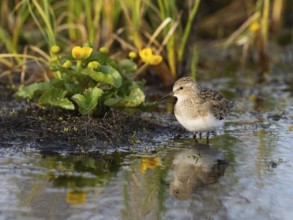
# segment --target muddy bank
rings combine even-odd
[[[101,150],[110,148],[123,147],[127,148],[139,144],[143,147],[143,143],[155,143],[158,138],[171,138],[183,129],[177,123],[172,115],[168,115],[162,116],[157,113],[129,113],[113,110],[109,112],[102,118],[82,117],[72,112],[54,108],[49,108],[43,109],[25,104],[21,102],[17,102],[8,107],[3,105],[0,115],[0,147],[6,148],[9,147],[28,147],[48,151],[61,151],[65,152],[93,150]]]

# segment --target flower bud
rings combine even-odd
[[[63,67],[68,69],[71,68],[72,64],[73,63],[69,60],[68,60],[63,63]]]
[[[109,51],[106,47],[102,47],[98,50],[101,52],[107,54],[109,53]]]
[[[54,74],[55,78],[60,79],[61,77],[61,72],[59,71],[58,71],[54,72]]]
[[[258,21],[255,21],[251,23],[249,27],[250,32],[255,33],[260,29],[260,25]]]
[[[54,46],[51,46],[50,51],[52,54],[56,54],[60,51],[60,47],[56,45],[52,45]]]
[[[92,70],[96,70],[100,67],[100,63],[97,61],[92,61],[88,63],[87,67]]]
[[[137,55],[134,51],[130,51],[132,52],[129,52],[128,56],[133,59],[134,59],[138,56]]]

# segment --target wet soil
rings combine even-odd
[[[123,111],[111,110],[103,118],[95,118],[88,116],[82,116],[72,111],[67,111],[55,108],[41,108],[31,104],[20,101],[14,100],[12,96],[13,92],[2,87],[1,94],[0,133],[0,147],[6,148],[13,146],[29,147],[47,151],[60,151],[70,152],[90,150],[102,150],[110,147],[115,148],[119,145],[119,148],[128,147],[143,142],[154,143],[154,134],[159,135],[172,136],[178,131],[183,130],[174,121],[161,123],[163,119],[151,113],[128,113]],[[168,116],[164,118],[167,120]]]

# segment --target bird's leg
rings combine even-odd
[[[195,143],[198,143],[198,141],[196,137],[197,132],[194,132],[193,137],[193,138],[195,141]]]
[[[209,144],[209,136],[210,132],[208,131],[206,135],[206,144]]]

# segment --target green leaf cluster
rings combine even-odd
[[[47,82],[35,83],[28,86],[20,86],[18,90],[15,94],[16,97],[29,100],[35,100],[39,106],[52,106],[70,110],[77,110],[83,115],[101,115],[105,114],[106,110],[110,108],[123,108],[136,107],[142,104],[145,100],[145,96],[138,83],[130,79],[131,74],[135,73],[137,69],[136,65],[132,60],[126,59],[116,60],[112,59],[105,53],[98,51],[94,51],[90,56],[82,60],[77,60],[70,55],[61,56],[53,53],[50,65],[51,70],[55,73],[55,78]]]

